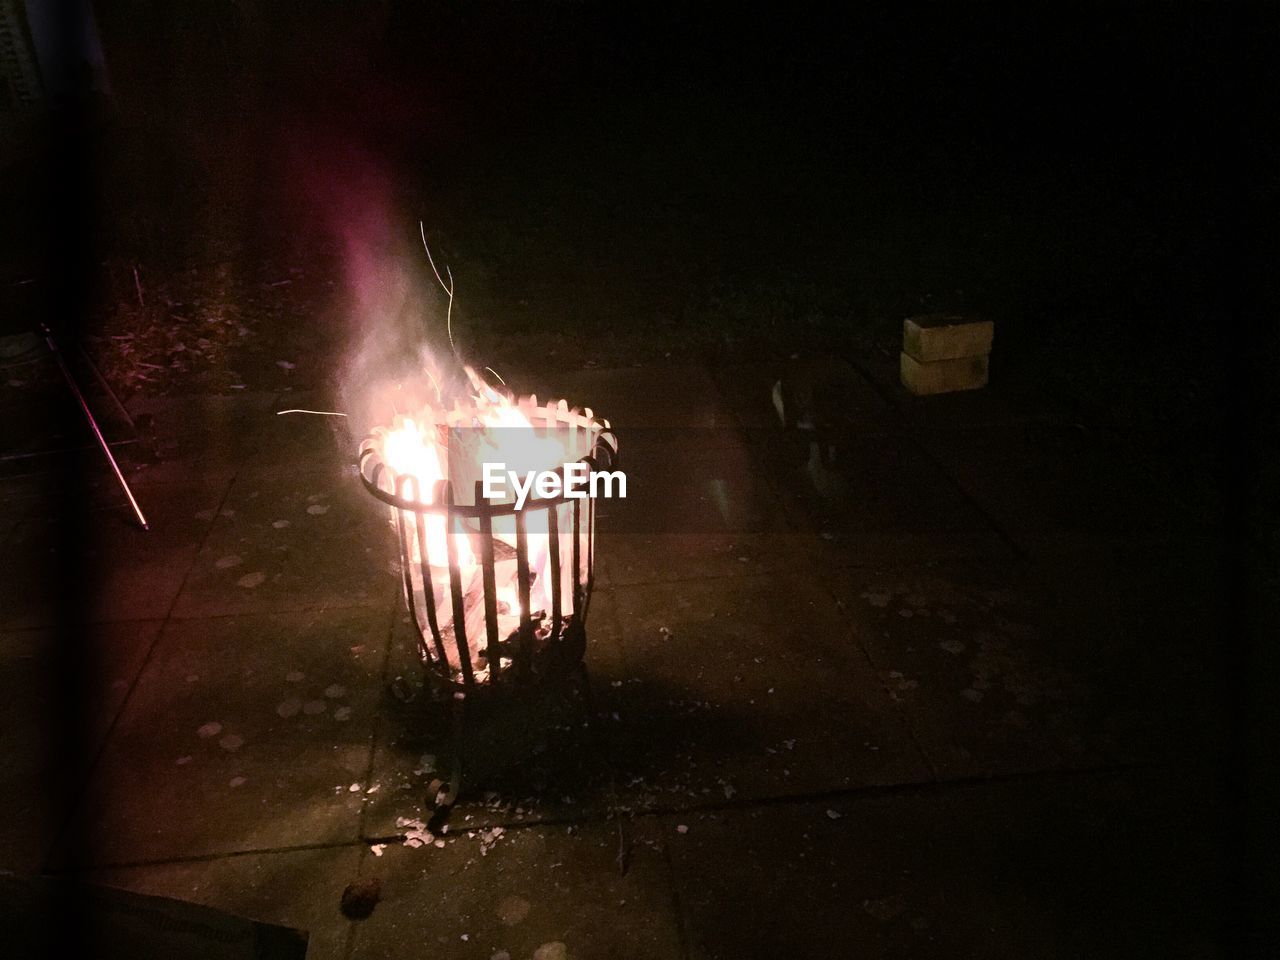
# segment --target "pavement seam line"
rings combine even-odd
[[[377,689],[380,694],[385,693],[388,685],[387,681],[395,636],[396,621],[399,611],[400,594],[398,590],[392,594],[384,643],[382,663],[380,668]],[[373,772],[380,743],[379,733],[383,722],[375,722],[372,726],[369,745],[369,754],[362,781],[367,789],[373,786],[372,781]],[[369,797],[366,793],[362,798],[357,821],[357,841],[364,836],[368,810],[370,803]],[[385,714],[380,712],[378,720],[386,722]]]
[[[1172,761],[1130,761],[1119,763],[1107,763],[1073,769],[1049,768],[1001,774],[975,774],[941,780],[904,781],[890,784],[875,784],[791,794],[781,794],[735,800],[714,801],[686,806],[654,807],[639,811],[626,808],[606,808],[597,813],[588,812],[578,817],[550,817],[497,822],[486,826],[472,826],[460,829],[458,834],[500,826],[509,831],[537,828],[604,824],[623,814],[633,819],[667,817],[782,806],[795,806],[836,801],[856,802],[884,797],[939,796],[953,790],[965,790],[1024,783],[1050,782],[1056,780],[1077,780],[1143,771],[1166,771],[1174,768]],[[384,836],[365,836],[361,843],[402,843],[408,834],[389,834]]]
[[[127,690],[104,733],[100,744],[82,777],[80,790],[69,805],[68,809],[52,839],[43,861],[45,870],[49,870],[86,795],[120,721],[132,699],[139,682],[153,660],[157,649],[166,635],[173,611],[188,581],[237,480],[238,471],[230,477],[214,511],[213,517],[208,524],[172,598],[164,616],[159,618],[161,624]]]
[[[629,812],[631,819],[667,817],[771,807],[801,806],[829,802],[856,802],[883,798],[943,796],[952,791],[981,789],[1016,784],[1082,780],[1131,773],[1185,770],[1187,765],[1177,766],[1173,761],[1133,761],[1070,769],[1044,769],[1002,774],[979,774],[936,781],[921,781],[874,785],[690,805],[685,807],[665,807]],[[177,864],[200,863],[244,857],[339,849],[381,843],[398,843],[406,839],[404,833],[387,836],[269,848],[256,848],[138,861],[123,861],[94,864],[84,868],[88,872],[155,867]],[[573,818],[554,817],[495,824],[511,831],[548,827],[579,826],[608,823],[612,815],[607,811]],[[50,870],[50,875],[67,875],[68,870]],[[461,837],[466,832],[461,830],[454,837]]]
[[[882,671],[876,662],[867,645],[863,643],[843,601],[835,592],[829,580],[823,577],[823,590],[835,605],[837,614],[845,623],[847,635],[862,654],[867,664],[871,669],[879,687],[891,706],[893,713],[900,717],[912,744],[933,781],[939,781],[939,771],[932,758],[924,749],[916,730],[911,721],[910,711],[893,698],[887,682],[882,677]]]
[[[942,465],[921,440],[918,431],[908,419],[885,387],[877,382],[862,364],[849,360],[850,365],[869,385],[872,389],[891,409],[901,431],[908,441],[961,496],[978,514],[995,534],[1012,550],[1015,558],[1029,560],[1031,555]]]
[[[686,926],[686,917],[676,880],[676,870],[671,855],[669,844],[663,843],[662,848],[662,856],[667,868],[667,878],[670,886],[671,904],[674,914],[678,947],[682,960],[690,960],[690,940]]]
[[[378,690],[381,694],[387,690],[387,680],[395,637],[396,622],[400,609],[400,591],[398,587],[392,590],[387,612],[387,624],[382,663],[379,672]],[[362,794],[360,807],[357,818],[357,835],[354,843],[359,847],[356,866],[356,878],[361,877],[370,856],[370,844],[364,840],[366,820],[371,798],[367,794]],[[380,723],[375,721],[371,729],[369,745],[369,755],[363,779],[366,789],[370,787],[378,751]],[[343,960],[349,960],[355,953],[359,936],[359,924],[348,917],[342,952]],[[380,713],[378,719],[385,720],[385,715]]]

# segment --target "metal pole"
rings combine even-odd
[[[150,530],[143,513],[113,455],[83,395],[65,363],[49,329],[44,323],[40,325],[46,342],[50,349],[66,382],[76,398],[97,440],[144,531]]]
[[[78,342],[76,343],[77,351],[113,403],[135,434],[138,433],[136,424],[114,390],[85,350]]]

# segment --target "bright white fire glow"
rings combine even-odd
[[[398,418],[399,424],[385,434],[382,453],[383,461],[400,477],[412,477],[414,481],[410,488],[405,490],[405,495],[420,502],[434,503],[435,482],[446,478],[444,464],[447,460],[447,450],[442,450],[438,440],[438,432],[434,425],[421,423],[410,418]],[[427,552],[433,564],[442,565],[446,563],[447,552],[446,519],[442,516],[428,514],[425,518]],[[471,564],[475,562],[467,538],[455,535],[454,539],[460,564]],[[415,538],[413,562],[420,562],[418,544]]]
[[[434,441],[429,442],[423,431],[413,419],[405,418],[398,427],[388,432],[384,441],[383,452],[384,462],[399,475],[416,477],[420,488],[430,489],[435,482],[445,477],[438,446]]]
[[[554,470],[581,457],[586,450],[572,449],[565,431],[535,429],[526,411],[537,407],[536,397],[517,401],[491,390],[469,367],[467,371],[474,393],[463,415],[442,405],[431,405],[412,416],[397,416],[390,427],[379,430],[381,460],[392,473],[391,485],[403,498],[434,504],[437,480],[452,480],[454,495],[460,503],[471,503],[475,482],[483,478],[483,464],[497,462],[519,472]],[[473,663],[485,644],[483,589],[478,529],[463,527],[461,519],[448,531],[444,515],[425,514],[422,518],[428,569],[441,630],[453,624],[453,610],[449,598],[448,550],[451,545],[456,553],[467,613],[465,627]],[[494,568],[499,634],[505,638],[518,628],[524,611],[518,598],[515,523],[509,516],[494,519],[495,558]],[[525,513],[530,577],[529,615],[552,612],[552,575],[548,510],[536,509]],[[570,506],[558,506],[558,544],[562,565],[573,553]],[[423,573],[418,536],[410,536],[409,574],[416,595]],[[561,610],[571,610],[572,571],[561,576]],[[500,502],[514,502],[514,493]],[[511,548],[503,553],[497,541]]]

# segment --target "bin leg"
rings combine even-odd
[[[465,693],[453,693],[450,704],[450,744],[451,756],[449,780],[433,779],[429,785],[426,798],[428,806],[436,810],[433,820],[442,819],[461,794],[466,763],[467,709]]]

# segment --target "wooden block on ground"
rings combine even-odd
[[[923,363],[989,355],[993,340],[994,324],[988,320],[974,320],[958,315],[937,314],[905,319],[903,327],[903,350],[913,358]]]
[[[984,355],[921,363],[904,351],[900,355],[900,374],[903,385],[913,394],[926,395],[982,388],[988,383],[988,355]]]

